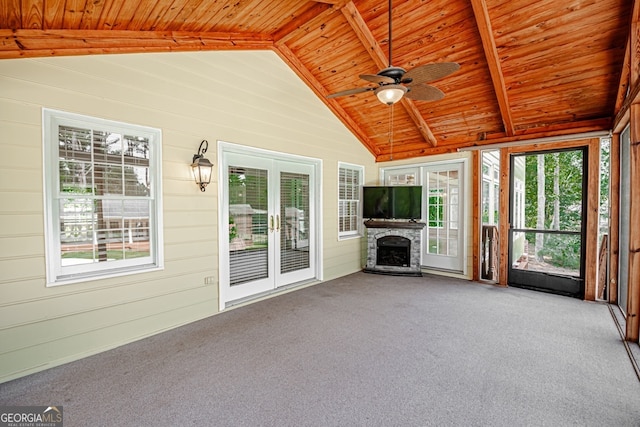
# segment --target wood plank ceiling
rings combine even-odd
[[[442,100],[429,102],[404,99],[392,107],[380,103],[372,92],[328,99],[327,94],[371,84],[357,77],[361,74],[374,74],[388,66],[388,0],[278,0],[236,0],[232,2],[204,0],[1,0],[0,5],[0,59],[70,55],[203,50],[271,49],[279,54],[371,152],[378,161],[415,157],[455,150],[460,147],[609,129],[627,91],[630,66],[627,41],[630,31],[630,16],[633,4],[627,0],[399,0],[393,1],[392,65],[408,69],[425,64],[448,61],[460,63],[460,71],[432,83],[447,95]]]

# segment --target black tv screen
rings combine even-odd
[[[422,214],[422,186],[365,186],[363,189],[363,218],[368,219],[403,219],[416,220],[421,218]]]

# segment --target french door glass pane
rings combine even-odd
[[[446,171],[431,172],[427,173],[427,185],[428,203],[427,210],[428,214],[427,231],[429,241],[426,253],[456,257],[458,253],[458,218],[460,206],[459,191],[459,172],[455,170],[444,170]]]
[[[232,286],[268,277],[268,237],[269,227],[267,215],[268,203],[268,174],[266,170],[230,166],[228,171],[229,179],[229,247],[230,271],[230,285]]]
[[[281,274],[308,268],[310,264],[309,255],[309,176],[305,174],[282,172],[280,176],[280,249]]]

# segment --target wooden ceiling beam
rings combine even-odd
[[[631,90],[627,93],[625,99],[615,117],[612,128],[613,128],[614,132],[621,132],[624,128],[629,122],[630,116],[631,105],[636,103],[640,103],[640,84],[636,84],[631,86]]]
[[[371,57],[377,68],[382,69],[388,67],[388,60],[384,51],[376,40],[359,12],[352,1],[349,1],[341,10],[344,16],[356,35]]]
[[[264,50],[273,48],[273,41],[271,37],[263,34],[208,32],[145,31],[107,30],[0,30],[0,59],[97,54],[208,50],[224,50],[243,49]]]
[[[503,123],[507,136],[513,136],[515,133],[515,128],[512,116],[502,69],[498,55],[497,49],[487,6],[485,0],[471,0],[473,10],[489,69],[500,110],[502,117]]]
[[[424,119],[421,113],[413,101],[406,97],[403,97],[400,102],[401,102],[407,113],[411,118],[415,124],[425,141],[432,147],[437,147],[437,140],[432,132],[430,128]]]
[[[494,144],[501,143],[522,141],[534,139],[572,135],[590,132],[610,131],[612,122],[610,118],[602,118],[598,119],[586,120],[563,124],[550,125],[543,127],[530,128],[526,130],[520,130],[513,136],[505,136],[504,134],[484,135],[484,138],[474,141],[465,140],[460,138],[453,138],[447,142],[447,146],[461,147],[471,147],[490,146]]]
[[[457,152],[457,147],[451,146],[439,146],[437,147],[426,147],[411,149],[403,149],[401,146],[400,150],[396,150],[392,153],[385,153],[376,157],[376,162],[380,162],[395,161],[407,159],[414,159],[420,157],[443,154],[453,153]]]
[[[633,2],[630,26],[630,31],[628,41],[630,48],[630,62],[631,66],[630,71],[630,79],[631,87],[640,84],[640,64],[637,62],[640,61],[640,1],[634,0]]]
[[[342,122],[362,143],[371,153],[376,158],[380,155],[380,151],[372,140],[368,137],[366,132],[362,129],[340,105],[336,100],[327,98],[328,92],[318,81],[291,50],[285,43],[278,43],[274,46],[274,50],[285,62],[315,93],[333,112]]]
[[[630,117],[631,104],[640,103],[640,93],[639,64],[637,64],[640,48],[640,37],[637,32],[640,32],[640,1],[635,0],[632,7],[631,19],[629,25],[629,35],[627,41],[625,55],[615,107],[615,117],[613,125],[614,132],[621,132],[629,121]]]
[[[357,36],[379,69],[385,68],[389,65],[387,56],[379,44],[376,40],[359,12],[352,1],[348,1],[342,9],[343,14]],[[437,141],[431,130],[418,109],[412,101],[406,97],[402,97],[401,103],[415,124],[425,141],[435,148]]]
[[[630,44],[628,39],[625,49],[625,54],[619,81],[618,90],[615,103],[614,112],[617,116],[621,109],[628,92],[630,80]]]

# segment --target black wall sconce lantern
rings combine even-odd
[[[208,141],[203,140],[200,145],[197,154],[194,154],[191,166],[194,179],[197,185],[199,185],[201,191],[204,192],[206,186],[210,183],[213,165],[204,155],[208,148]]]

